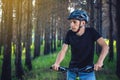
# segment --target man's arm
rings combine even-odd
[[[59,52],[55,62],[52,66],[54,70],[58,70],[58,68],[60,65],[60,64],[64,58],[67,50],[68,49],[68,45],[67,44],[63,44],[61,51]]]
[[[96,71],[100,69],[101,69],[102,65],[103,67],[103,62],[107,54],[108,54],[109,48],[104,39],[102,37],[98,39],[97,42],[102,48],[100,55],[97,62],[94,66],[94,70],[96,70]]]

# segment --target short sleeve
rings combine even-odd
[[[91,28],[91,32],[93,36],[94,41],[96,41],[101,37],[103,37],[93,28]]]
[[[70,43],[69,36],[70,32],[68,31],[66,34],[65,38],[63,42],[64,43],[69,45]]]

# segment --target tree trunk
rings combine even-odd
[[[17,19],[16,24],[16,30],[17,38],[16,43],[16,47],[15,60],[15,67],[16,77],[21,80],[22,80],[22,75],[23,77],[24,73],[21,61],[22,52],[21,39],[21,27],[22,13],[22,0],[17,1],[19,0],[17,0],[15,4],[17,4],[16,7],[16,21]]]
[[[5,10],[5,7],[2,7],[2,14],[1,18],[1,22],[0,26],[1,24],[0,30],[1,28],[0,35],[0,54],[3,54],[3,50],[4,40],[5,35],[4,37],[5,33],[4,20],[4,16],[7,14],[4,14]]]
[[[2,4],[6,6],[2,8],[6,9],[4,10],[4,14],[6,14],[4,17],[4,23],[5,31],[6,31],[4,36],[5,36],[4,42],[5,41],[4,45],[4,49],[3,60],[2,69],[1,80],[11,80],[11,46],[12,32],[12,0],[11,1],[9,0],[4,0],[3,2],[4,3]]]
[[[48,27],[50,26],[46,25],[47,27],[46,26],[45,33],[45,40],[44,53],[45,55],[50,53],[50,32],[49,28],[47,28]]]
[[[116,19],[117,33],[117,60],[116,73],[120,80],[120,21],[119,23],[120,19],[120,8],[119,10],[120,6],[120,3],[119,5],[120,1],[120,0],[116,0]]]
[[[2,44],[2,40],[1,37],[2,39],[1,35],[2,37],[1,33],[2,35],[2,30],[1,29],[2,29],[0,25],[0,55],[1,55]]]
[[[54,25],[53,27],[54,23],[54,18],[53,14],[54,16],[54,11],[53,11],[51,16],[52,18],[50,24],[51,29],[50,27],[51,30],[50,31],[51,35],[50,33],[51,38],[50,36],[51,41],[50,44],[51,42],[50,47],[51,50],[50,50],[52,54],[54,51],[54,45],[53,44],[54,40],[53,42],[54,33],[53,35],[54,31]]]
[[[34,41],[35,49],[34,49],[34,58],[38,57],[40,55],[40,46],[41,46],[41,27],[40,24],[41,23],[39,18],[40,17],[40,14],[39,13],[40,13],[39,7],[40,8],[40,5],[39,4],[40,4],[40,0],[36,0],[36,6],[35,7],[36,7],[36,11],[35,12],[36,12],[35,14],[36,14],[36,26],[35,26],[35,41]],[[37,11],[37,12],[36,12]]]
[[[90,7],[91,5],[90,14],[90,27],[94,27],[94,0],[90,0]]]
[[[109,57],[108,61],[113,61],[114,56],[113,51],[113,25],[112,12],[112,0],[109,0],[109,18],[110,22],[109,33],[109,48],[110,46],[109,53]]]
[[[32,15],[32,9],[31,11],[32,7],[31,9],[32,5],[32,1],[27,1],[29,0],[25,1],[27,2],[27,28],[26,33],[27,31],[26,36],[26,45],[25,43],[26,50],[25,63],[26,67],[27,65],[28,70],[31,70],[32,69],[31,56],[31,48],[30,50],[31,43],[31,39],[32,27],[32,23],[31,25],[32,21],[31,17]]]
[[[58,36],[57,47],[61,47],[62,45],[62,29],[60,27],[58,30]]]
[[[0,22],[0,54],[1,56],[1,52],[2,42],[2,36],[1,38],[2,34],[2,27]]]
[[[34,54],[34,58],[39,57],[40,53],[41,40],[40,37],[41,39],[40,35],[41,31],[40,33],[40,28],[39,21],[37,19],[37,24],[35,28],[35,39],[34,46],[35,44]]]
[[[55,53],[56,49],[56,28],[53,33],[53,46],[54,46],[53,50]]]
[[[102,36],[102,0],[97,0],[97,18],[96,29]],[[101,50],[101,48],[97,43],[96,46],[96,51],[97,55],[99,55]]]
[[[56,52],[56,36],[55,38],[56,34],[56,25],[55,12],[55,8],[54,11],[52,13],[51,26],[51,52],[52,54],[55,50]]]

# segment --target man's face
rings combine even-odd
[[[79,28],[79,26],[85,26],[85,21],[78,21],[80,20],[71,19],[70,22],[70,27],[73,32],[76,32]]]
[[[75,32],[77,31],[80,25],[81,24],[79,20],[71,19],[70,22],[70,26],[72,31]]]

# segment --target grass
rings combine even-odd
[[[29,72],[26,73],[24,77],[25,79],[26,80],[65,80],[65,77],[66,75],[62,73],[54,71],[51,71],[49,68],[54,62],[56,58],[57,54],[58,53],[54,53],[54,54],[47,55],[45,56],[41,56],[32,61],[33,66],[33,70]],[[115,74],[115,67],[116,63],[114,59],[114,62],[110,62],[110,64],[107,60],[107,57],[104,64],[105,64],[105,65],[103,70],[96,72],[95,71],[97,79],[98,80],[119,80]],[[68,53],[65,58],[63,62],[60,64],[63,66],[67,66],[70,59],[70,54],[69,56],[70,51],[68,51]],[[98,57],[95,55],[95,61],[96,61]]]
[[[54,57],[56,57],[55,53],[54,55],[52,55],[42,56],[36,59],[32,62],[33,66],[33,70],[29,72],[26,73],[24,77],[25,79],[26,80],[49,80],[49,77],[46,76],[53,75],[55,76],[56,75],[58,74],[51,73],[49,69],[49,68],[55,59]],[[58,77],[56,77],[56,78],[57,78]],[[51,78],[51,80],[52,80],[52,79]],[[55,77],[54,77],[54,78],[55,78]]]
[[[54,71],[51,71],[49,68],[54,62],[57,56],[57,54],[58,52],[53,53],[55,54],[50,54],[45,56],[41,56],[33,60],[32,61],[33,69],[30,71],[26,71],[24,76],[24,80],[65,80],[65,77],[66,75],[62,73]],[[116,60],[115,60],[112,62],[108,62],[107,57],[104,63],[105,64],[104,69],[98,72],[96,72],[96,74],[97,80],[119,80],[115,74],[115,70]],[[68,66],[68,65],[70,58],[70,51],[66,52],[68,53],[65,58],[63,62],[62,61],[61,66]],[[12,62],[12,80],[17,80],[15,77],[15,72],[14,68],[13,64],[14,66],[13,59]],[[98,57],[97,56],[96,54],[95,56],[95,61],[96,61]],[[24,57],[23,60],[22,62],[24,62]],[[1,64],[1,59],[0,62]]]

